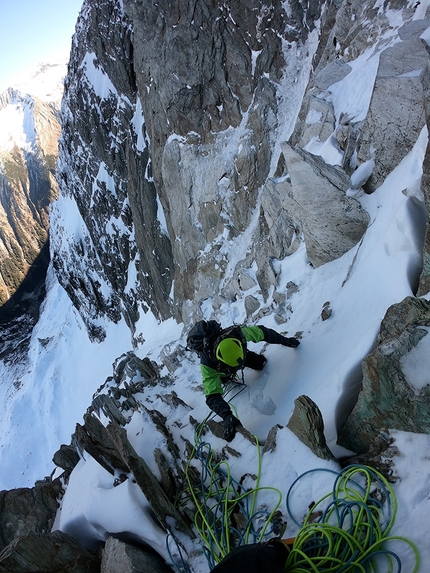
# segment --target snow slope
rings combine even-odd
[[[311,397],[321,409],[324,418],[328,443],[335,453],[341,455],[345,452],[335,445],[338,401],[347,399],[345,385],[362,359],[371,349],[387,307],[412,294],[410,269],[419,266],[420,249],[415,230],[414,199],[401,191],[417,189],[423,153],[427,142],[427,134],[424,130],[414,149],[374,194],[359,198],[370,214],[372,221],[362,242],[340,259],[315,270],[308,265],[304,248],[278,264],[281,271],[280,292],[291,280],[300,287],[290,300],[292,311],[285,328],[278,327],[271,316],[266,318],[263,323],[291,335],[302,331],[302,342],[297,350],[268,345],[264,351],[269,360],[263,373],[246,371],[246,389],[232,401],[244,426],[263,442],[274,424],[285,425],[291,415],[294,399],[303,393]],[[147,502],[137,486],[127,481],[114,489],[111,477],[87,455],[73,472],[56,527],[76,536],[83,543],[103,541],[108,533],[131,531],[152,545],[169,561],[170,557],[165,547],[165,534],[148,516]],[[407,536],[417,545],[421,556],[421,573],[425,572],[430,553],[425,515],[430,509],[428,491],[430,464],[425,454],[430,444],[430,436],[394,431],[395,444],[402,454],[395,458],[395,471],[402,479],[393,486],[400,507],[392,534]],[[283,493],[283,504],[289,487],[300,474],[311,468],[339,469],[334,462],[325,462],[315,457],[285,428],[275,453],[263,456],[262,481],[265,486],[278,488]],[[173,388],[182,399],[193,408],[192,415],[202,421],[208,413],[200,388],[198,364],[192,355],[177,370]],[[144,414],[137,412],[130,423],[129,439],[157,474],[151,451],[160,445],[160,435],[148,436]],[[156,328],[156,335],[138,350],[138,355],[157,360],[161,342],[176,341],[185,344],[178,327],[170,323],[149,326],[147,316],[140,325],[143,332]],[[243,454],[231,467],[237,477],[256,470],[256,450],[239,435],[231,445]],[[333,476],[323,473],[305,484],[300,511],[306,512],[309,500],[320,498],[332,488]],[[223,325],[244,320],[243,304],[239,301],[225,306],[222,310]],[[193,439],[193,426],[183,419],[183,413],[172,414],[167,424],[174,433],[176,422],[181,426],[178,435]],[[403,562],[404,571],[413,571],[413,553],[407,545],[395,548]],[[144,400],[161,411],[160,388],[152,392],[145,390]],[[425,362],[415,364],[412,376],[429,381]],[[322,305],[330,300],[333,315],[324,322],[320,316]],[[193,561],[193,571],[206,572],[209,568],[202,557]],[[281,504],[284,517],[289,522],[285,536],[293,536],[297,531]],[[262,495],[259,503],[276,503],[269,495]],[[214,448],[222,448],[224,443],[214,437],[211,441]],[[265,345],[261,343],[254,348],[261,350]]]

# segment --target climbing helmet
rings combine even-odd
[[[216,348],[215,354],[217,359],[222,362],[232,367],[242,367],[244,364],[245,353],[241,341],[236,338],[225,338],[220,341]]]

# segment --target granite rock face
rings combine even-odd
[[[352,174],[359,166],[372,159],[374,168],[364,188],[368,193],[373,192],[412,148],[426,122],[425,108],[427,104],[422,75],[428,63],[428,55],[425,43],[419,37],[429,25],[428,19],[407,21],[413,14],[414,8],[403,10],[404,25],[398,31],[399,41],[391,46],[385,46],[382,32],[389,30],[391,25],[386,13],[369,4],[352,1],[341,5],[337,12],[326,44],[321,43],[317,54],[315,71],[310,80],[296,126],[291,140],[294,145],[305,148],[314,138],[321,144],[334,136],[342,153],[341,165],[348,174]],[[362,105],[351,111],[351,117],[338,117],[333,101],[342,95],[335,93],[336,82],[350,74],[351,82],[355,76],[349,63],[370,48],[380,51],[378,65],[368,72],[374,74],[374,87],[370,97],[367,114],[362,115]],[[357,101],[361,100],[357,84]],[[392,2],[392,9],[399,9]]]
[[[265,190],[269,196],[278,195],[283,198],[281,209],[286,213],[294,214],[294,220],[303,233],[309,261],[315,268],[340,257],[357,244],[365,233],[370,217],[355,198],[349,197],[345,193],[349,186],[349,178],[341,168],[329,165],[318,157],[300,149],[294,150],[286,142],[282,146],[282,151],[288,178],[283,177],[279,182],[269,181]],[[291,224],[288,228],[294,228]]]
[[[31,533],[15,538],[0,554],[0,572],[5,573],[28,573],[36,571],[47,573],[57,573],[58,571],[74,573],[100,573],[100,560],[69,536],[59,531],[43,534]]]
[[[421,74],[428,64],[428,56],[425,45],[419,36],[430,24],[430,19],[406,24],[399,32],[400,42],[382,52],[376,74],[374,88],[371,99],[369,111],[363,124],[357,148],[357,156],[359,164],[371,158],[375,161],[375,167],[365,189],[370,192],[376,189],[390,172],[407,154],[412,148],[425,124],[425,103],[423,85]]]
[[[126,317],[132,331],[140,312],[150,309],[158,318],[186,319],[208,295],[224,300],[234,295],[235,284],[222,285],[228,261],[224,253],[227,244],[254,226],[254,212],[259,209],[259,193],[275,160],[274,147],[281,113],[280,98],[285,80],[285,51],[288,45],[302,49],[324,15],[324,3],[317,1],[292,6],[287,12],[279,0],[262,6],[260,2],[240,3],[177,1],[148,6],[141,2],[85,2],[76,28],[63,103],[58,178],[62,194],[52,225],[54,266],[60,281],[84,319],[92,338],[102,340],[105,334],[96,326],[99,315],[117,321],[121,315]],[[67,228],[60,212],[71,202],[76,210],[76,229]],[[259,261],[262,289],[267,289],[276,277],[267,275],[268,253]],[[307,77],[309,61],[301,72]]]
[[[142,2],[88,0],[84,3],[74,38],[63,104],[58,178],[62,196],[52,218],[54,267],[59,279],[82,316],[94,341],[105,336],[97,321],[103,315],[116,322],[124,315],[132,333],[139,315],[149,309],[161,320],[172,316],[186,323],[200,313],[201,302],[211,299],[214,312],[223,302],[245,296],[238,277],[250,272],[264,298],[276,288],[277,277],[271,261],[292,254],[304,239],[310,263],[315,267],[340,256],[360,241],[369,220],[349,191],[372,192],[411,149],[426,121],[425,71],[429,57],[420,35],[429,22],[414,19],[414,9],[390,3],[382,9],[356,1],[341,4],[318,1],[288,5],[277,0],[268,2],[198,2],[190,0],[162,1],[151,7]],[[355,75],[350,63],[368,50],[381,52],[374,69],[374,90],[351,117],[338,117],[333,94],[337,80]],[[336,166],[312,155],[316,143],[337,145],[339,159]],[[236,269],[230,269],[228,251],[235,240],[252,235]],[[288,109],[289,99],[298,81],[306,85],[299,110]],[[387,10],[397,10],[406,24],[394,31]],[[74,229],[62,219],[61,211],[72,207],[77,211]],[[382,37],[384,33],[398,35],[398,41],[388,45]],[[250,317],[266,312],[265,308],[252,308],[247,300]],[[372,166],[360,175],[361,166]]]
[[[25,535],[29,533],[45,533],[50,531],[53,525],[56,512],[59,506],[58,500],[63,492],[63,487],[59,479],[52,482],[38,484],[33,488],[19,488],[9,491],[0,491],[0,507],[1,511],[0,530],[0,550],[7,546],[15,537]]]
[[[375,349],[362,363],[363,375],[362,389],[358,397],[358,401],[339,436],[339,443],[357,453],[364,453],[369,449],[380,431],[395,429],[419,433],[430,433],[430,377],[417,377],[416,364],[426,364],[430,355],[430,339],[428,335],[430,328],[430,302],[424,299],[409,297],[389,308],[382,322]]]
[[[59,479],[36,484],[33,488],[20,488],[0,492],[0,571],[10,573],[14,572],[19,573],[38,571],[42,571],[46,573],[57,573],[58,571],[80,573],[98,573],[100,569],[100,559],[75,541],[70,536],[59,531],[52,531],[57,511],[59,507],[61,498],[64,493],[64,483]]]

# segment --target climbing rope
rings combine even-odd
[[[287,512],[299,529],[285,564],[285,573],[402,573],[402,564],[398,555],[389,548],[391,542],[396,541],[409,545],[414,555],[415,565],[411,573],[416,573],[419,565],[419,553],[414,543],[405,537],[389,535],[396,515],[397,503],[392,487],[380,473],[367,466],[351,465],[339,473],[328,469],[312,469],[298,477],[289,488],[286,499]],[[260,543],[269,538],[278,536],[274,529],[274,518],[282,500],[282,493],[275,488],[260,486],[261,466],[261,453],[258,439],[254,436],[257,448],[257,471],[254,487],[248,488],[244,485],[245,475],[238,482],[232,475],[228,462],[214,453],[210,444],[203,439],[205,425],[215,414],[211,414],[195,428],[193,449],[185,468],[185,475],[188,486],[187,492],[183,492],[178,502],[183,506],[191,501],[195,514],[194,524],[201,541],[210,570],[230,553],[233,548],[253,543]],[[311,507],[302,522],[294,516],[291,507],[291,498],[306,475],[322,471],[330,472],[336,476],[332,490]],[[271,512],[258,508],[257,501],[258,493],[265,489],[276,493],[277,501]],[[239,386],[239,390],[230,400],[237,396],[246,386],[234,380],[226,389],[223,397]],[[175,565],[179,572],[190,573],[182,557],[182,566]]]
[[[192,573],[190,568],[187,563],[183,555],[181,548],[179,544],[170,532],[166,536],[166,549],[168,554],[170,558],[170,563],[167,564],[171,565],[178,573]],[[169,541],[172,541],[176,548],[178,554],[178,558],[174,557],[171,550]]]
[[[191,500],[196,510],[194,524],[203,545],[205,554],[210,570],[218,563],[235,547],[246,544],[261,542],[273,533],[273,519],[282,501],[282,493],[277,489],[260,486],[261,464],[261,452],[257,437],[257,473],[254,487],[250,488],[245,487],[242,479],[238,482],[231,474],[231,470],[227,461],[217,459],[210,444],[202,439],[204,426],[211,417],[211,414],[195,429],[195,446],[186,467],[185,473],[188,486],[188,496],[182,499],[182,503]],[[272,512],[257,507],[258,493],[264,490],[275,492],[278,500]],[[193,478],[195,471],[192,460],[197,460],[200,467],[198,484]]]
[[[402,569],[401,561],[397,554],[387,548],[387,543],[396,540],[406,543],[412,548],[415,558],[415,567],[411,573],[415,573],[419,565],[419,555],[416,547],[408,538],[389,535],[395,518],[397,507],[395,495],[388,481],[377,471],[366,466],[353,465],[346,468],[336,477],[332,492],[324,497],[312,506],[302,524],[293,515],[291,509],[291,497],[298,484],[306,475],[315,472],[332,470],[311,470],[303,474],[293,482],[287,494],[286,503],[288,513],[295,524],[301,527],[296,537],[285,566],[285,572],[292,573],[312,572],[317,573],[377,573],[381,571],[400,573]]]
[[[231,401],[244,391],[247,386],[244,379],[243,369],[241,372],[241,378],[240,380],[237,374],[234,378],[230,378],[224,387],[223,398],[227,400],[227,396],[234,390],[237,390],[235,394],[228,399],[229,405],[234,408],[231,403]]]

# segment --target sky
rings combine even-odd
[[[0,0],[0,91],[14,85],[22,76],[32,72],[39,63],[55,63],[61,58],[68,58],[71,44],[71,38],[74,32],[77,18],[84,0]]]

